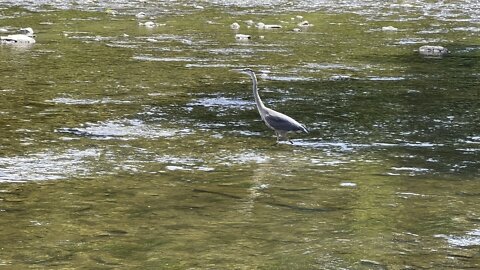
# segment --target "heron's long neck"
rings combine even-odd
[[[251,76],[253,84],[252,86],[254,98],[257,105],[257,107],[261,115],[263,115],[261,111],[265,110],[265,106],[262,101],[259,95],[257,85],[257,79],[255,74],[253,73],[252,72]]]

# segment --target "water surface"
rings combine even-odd
[[[281,1],[213,1],[198,3],[186,1],[78,1],[71,3],[60,1],[0,1],[0,28],[10,34],[27,25],[35,29],[37,43],[32,46],[0,46],[0,133],[0,226],[0,268],[177,269],[231,268],[248,269],[472,269],[480,267],[479,158],[480,133],[479,78],[479,9],[475,0],[437,3],[418,1],[379,4],[374,1],[303,1],[294,4]],[[261,121],[254,104],[249,78],[231,69],[249,66],[258,72],[260,92],[265,103],[305,124],[311,133],[293,136],[293,144],[275,144],[275,136]],[[451,54],[435,58],[421,57],[416,50],[423,45],[447,46]],[[265,30],[254,27],[257,22],[282,25],[281,29]],[[252,35],[251,41],[236,41],[236,33]],[[234,21],[240,24],[238,32],[229,28]],[[157,23],[152,29],[144,25],[148,20]],[[297,26],[307,19],[310,27]],[[134,16],[145,11],[145,19]]]

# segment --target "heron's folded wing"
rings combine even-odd
[[[282,115],[278,115],[266,114],[265,116],[265,120],[273,129],[281,131],[298,131],[303,130],[302,126],[294,120],[289,117]]]

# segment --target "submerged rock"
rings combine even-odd
[[[447,48],[441,46],[423,45],[425,46],[421,46],[418,50],[421,55],[428,56],[442,56],[448,54],[449,52]]]

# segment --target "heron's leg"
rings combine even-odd
[[[275,132],[277,138],[276,143],[277,145],[280,141],[280,135],[276,130]]]
[[[277,143],[281,141],[287,141],[291,143],[292,145],[293,143],[288,137],[288,136],[286,132],[276,132],[277,134]]]
[[[292,140],[290,139],[289,139],[287,134],[285,134],[285,140],[286,140],[292,144],[294,144]]]

